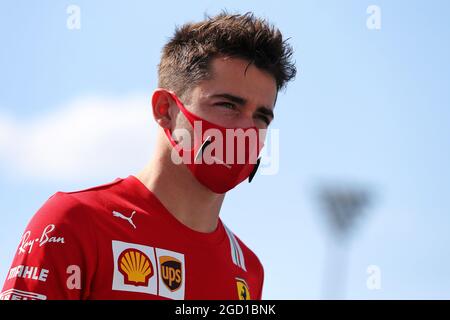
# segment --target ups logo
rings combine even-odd
[[[159,256],[160,268],[160,273],[163,281],[167,288],[173,292],[179,289],[183,281],[182,276],[182,263],[178,260],[172,257],[168,256]]]

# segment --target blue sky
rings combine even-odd
[[[341,256],[347,256],[346,284],[339,297],[358,299],[429,298],[450,298],[450,193],[450,44],[449,1],[431,1],[292,1],[184,1],[22,1],[2,1],[0,8],[0,199],[2,206],[0,230],[0,283],[4,280],[24,228],[35,211],[56,191],[69,191],[100,184],[139,171],[150,156],[154,131],[148,107],[150,96],[157,83],[156,70],[161,49],[177,25],[202,19],[205,13],[214,14],[225,8],[232,12],[252,11],[276,24],[294,47],[299,75],[278,98],[273,126],[280,132],[280,165],[278,175],[258,176],[252,184],[240,186],[227,195],[221,215],[230,228],[258,254],[266,271],[264,298],[319,299],[324,297],[324,271],[327,258],[327,243],[333,243],[314,198],[314,188],[324,183],[367,185],[375,194],[374,202],[352,236],[350,245]],[[73,3],[81,8],[81,30],[68,30],[66,8]],[[368,5],[378,5],[381,10],[381,30],[369,30],[366,26]],[[369,265],[379,266],[382,288],[370,291],[366,285]],[[329,265],[331,278],[339,277],[338,258]],[[93,122],[102,129],[92,132]]]

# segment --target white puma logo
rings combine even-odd
[[[112,211],[113,215],[113,216],[118,217],[122,219],[127,220],[136,230],[136,227],[132,220],[133,217],[136,212],[137,211],[134,211],[132,212],[130,217],[127,217],[121,213],[116,211]]]
[[[224,162],[220,159],[216,157],[212,156],[211,156],[216,162],[217,163],[222,165],[229,169],[231,169],[231,165],[229,165]]]

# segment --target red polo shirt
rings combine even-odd
[[[118,178],[111,183],[75,192],[58,192],[51,196],[33,217],[21,239],[2,291],[0,299],[261,299],[264,273],[262,265],[254,253],[219,220],[216,230],[211,233],[201,233],[188,228],[176,219],[141,181],[131,175],[126,178]]]

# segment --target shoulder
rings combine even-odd
[[[71,198],[73,201],[77,201],[81,205],[92,206],[100,202],[104,201],[104,198],[111,194],[116,185],[117,185],[125,179],[120,178],[116,178],[114,181],[99,185],[83,189],[72,191],[62,191],[56,192],[63,195],[67,198]]]
[[[58,191],[49,197],[44,203],[34,214],[28,224],[24,234],[24,238],[31,238],[36,236],[44,239],[48,236],[53,236],[58,235],[58,237],[65,238],[67,243],[69,237],[86,236],[89,230],[85,216],[88,211],[83,203],[63,192]]]
[[[104,202],[110,188],[119,183],[122,179],[118,178],[112,182],[80,190],[72,191],[58,191],[50,196],[33,216],[28,226],[30,228],[45,228],[49,223],[65,229],[86,229],[86,225],[89,223],[90,217]]]
[[[49,197],[34,215],[30,223],[32,225],[40,224],[45,223],[52,223],[65,224],[74,216],[83,211],[83,204],[76,199],[67,194],[63,192],[58,191]]]
[[[113,191],[114,186],[120,183],[124,179],[120,178],[114,179],[114,181],[92,187],[71,191],[58,191],[49,197],[47,201],[43,205],[38,212],[46,215],[46,216],[50,215],[55,218],[73,217],[83,215],[94,212],[103,206],[106,201],[108,201],[108,197],[112,197],[114,192]]]
[[[233,262],[241,268],[246,271],[246,278],[254,289],[255,294],[254,296],[256,300],[262,300],[262,295],[264,280],[264,269],[262,264],[257,255],[238,237],[229,229],[225,226],[226,231],[230,240],[230,245],[232,249],[232,254]]]
[[[56,261],[69,252],[71,257],[78,255],[90,256],[91,252],[86,252],[95,250],[92,244],[95,243],[95,235],[92,227],[85,214],[84,205],[75,199],[61,192],[56,192],[35,212],[28,224],[21,238],[15,260],[19,264],[26,260],[35,261],[34,259],[44,259],[47,261]],[[86,251],[85,248],[91,248]]]
[[[235,235],[236,238],[242,249],[245,253],[247,260],[249,260],[249,264],[254,267],[260,277],[263,275],[264,271],[263,265],[260,260],[256,253],[245,244],[239,237]]]
[[[231,245],[235,250],[235,257],[232,259],[236,260],[237,264],[241,266],[244,270],[256,273],[257,276],[263,277],[264,271],[263,266],[260,260],[254,251],[247,246],[239,237],[226,226],[224,225],[227,234],[230,240]]]

